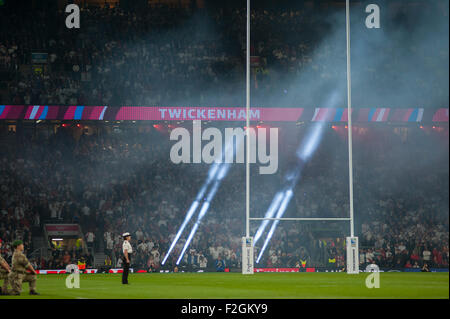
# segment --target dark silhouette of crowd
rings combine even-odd
[[[161,4],[133,10],[119,8],[81,6],[82,28],[68,30],[65,25],[66,14],[61,10],[29,10],[9,12],[1,9],[0,28],[7,31],[0,34],[0,69],[7,71],[7,89],[1,97],[1,104],[83,105],[244,105],[245,98],[245,8],[230,6],[209,8],[177,7]],[[255,5],[252,11],[251,55],[256,57],[251,79],[252,101],[255,105],[275,107],[280,105],[293,107],[305,102],[312,93],[297,89],[303,85],[295,79],[309,75],[307,82],[327,82],[330,88],[340,82],[345,71],[345,38],[337,42],[326,38],[336,29],[335,20],[329,18],[335,7],[311,6],[299,4],[298,7],[280,9]],[[448,75],[442,66],[448,64],[448,50],[428,47],[424,53],[413,44],[396,43],[392,44],[384,43],[384,52],[388,52],[390,60],[373,70],[375,62],[368,57],[366,62],[356,59],[359,75],[355,85],[362,82],[380,87],[405,72],[402,62],[405,56],[419,55],[423,69],[413,84],[409,84],[409,91],[421,107],[436,107],[429,98],[430,93],[441,101],[449,100],[447,89],[440,85]],[[395,10],[389,6],[389,15],[395,23],[401,24],[398,30],[408,25],[408,9],[414,12],[415,7],[403,7]],[[354,91],[354,101],[369,106],[377,106],[368,89]],[[48,63],[34,68],[31,52],[43,52],[48,54]],[[384,105],[402,107],[401,100],[392,97],[392,92],[384,92]],[[429,4],[426,9],[442,14],[441,6]],[[373,57],[379,57],[378,51],[373,51]],[[427,81],[431,74],[434,81]]]

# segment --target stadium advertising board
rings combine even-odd
[[[45,224],[45,229],[48,235],[51,236],[77,236],[79,233],[79,225],[75,224],[47,224],[46,226]]]
[[[272,272],[281,273],[298,272],[302,272],[297,268],[254,268],[254,273]],[[65,269],[41,269],[35,271],[40,275],[57,274],[65,274],[67,273]],[[383,272],[421,272],[421,268],[406,268],[396,269],[382,268],[378,271]],[[337,269],[333,270],[323,268],[309,267],[311,268],[306,268],[304,272],[343,272]],[[124,272],[122,268],[114,268],[112,269],[108,269],[106,273],[111,274],[115,274]],[[449,268],[431,268],[429,272],[449,272]],[[98,269],[87,269],[83,272],[86,274],[95,274],[101,271]],[[130,268],[130,273],[148,273],[149,271],[141,269],[137,270]],[[195,273],[203,273],[214,272],[216,271],[199,270],[191,272]],[[173,273],[172,271],[168,270],[160,270],[159,273]],[[225,271],[228,273],[236,273],[232,271],[230,271]]]
[[[172,107],[124,106],[120,107],[100,106],[63,106],[41,105],[0,105],[0,120],[16,120],[20,119],[33,120],[104,120],[175,121],[193,120],[212,121],[246,121],[246,109],[242,107]],[[402,123],[449,122],[449,108],[434,109],[424,108],[354,108],[352,112],[352,118],[357,123],[373,122],[378,123],[394,122]],[[274,108],[252,107],[250,111],[250,121],[284,122],[348,122],[347,108],[343,107],[339,108]]]
[[[33,52],[32,54],[31,52],[31,57],[32,63],[39,64],[43,64],[47,63],[48,59],[48,53]]]

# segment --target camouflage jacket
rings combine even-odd
[[[21,252],[14,252],[13,256],[12,257],[12,272],[23,273],[25,273],[27,269],[30,265],[30,263],[25,255]]]

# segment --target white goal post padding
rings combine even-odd
[[[350,274],[359,274],[359,254],[358,241],[358,237],[346,237],[347,263],[347,273]]]
[[[254,258],[253,241],[253,237],[242,237],[242,274],[253,274],[254,272]]]

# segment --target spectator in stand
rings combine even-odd
[[[184,100],[200,105],[235,105],[240,103],[244,93],[238,95],[240,85],[241,69],[245,67],[245,12],[244,8],[223,8],[219,10],[204,10],[202,20],[210,27],[202,28],[189,22],[197,18],[198,11],[187,9],[180,3],[179,7],[168,6],[161,4],[133,12],[120,8],[94,7],[82,8],[81,19],[89,31],[75,35],[67,32],[63,18],[57,11],[37,10],[40,17],[38,22],[30,12],[7,12],[0,23],[0,28],[14,30],[14,33],[0,34],[0,68],[16,74],[8,84],[8,102],[0,102],[4,104],[77,105],[109,105],[113,103],[129,105],[148,105],[175,104]],[[255,104],[265,106],[272,104],[291,91],[285,87],[283,77],[292,78],[304,73],[315,72],[319,78],[332,80],[338,79],[340,69],[329,61],[337,55],[332,45],[321,45],[321,39],[328,35],[328,9],[320,10],[317,5],[313,12],[307,8],[287,8],[280,10],[269,8],[252,8],[252,55],[258,58],[260,62],[252,82]],[[412,91],[416,96],[418,105],[428,105],[432,102],[425,98],[426,94],[415,93],[435,90],[434,94],[448,99],[448,93],[437,84],[446,80],[447,74],[440,66],[448,59],[448,47],[430,58],[431,51],[422,52],[413,46],[407,47],[396,42],[392,44],[386,43],[385,49],[391,56],[392,61],[399,61],[404,55],[413,54],[429,61],[424,66],[424,74],[432,74],[438,81],[417,81]],[[402,63],[386,63],[376,73],[368,66],[363,70],[367,75],[368,82],[381,83],[401,71]],[[42,72],[29,73],[20,70],[32,67],[31,55],[33,48],[41,48],[48,53],[48,67]],[[295,90],[293,101],[303,100],[310,95],[309,91]],[[441,17],[447,10],[431,7],[436,17]],[[111,32],[105,30],[104,25],[116,25],[121,27]],[[222,88],[213,94],[208,94],[208,88]],[[397,8],[389,7],[390,14],[395,17]],[[388,100],[386,104],[395,104]]]
[[[270,258],[270,267],[277,267],[278,263],[278,257],[276,253],[277,252],[273,252]]]
[[[206,269],[207,267],[207,259],[202,253],[199,258],[199,267],[202,269]]]
[[[112,257],[113,247],[114,249],[114,244],[113,240],[109,237],[108,237],[106,242],[106,246],[105,253],[107,256]]]
[[[88,231],[86,234],[86,239],[87,245],[89,249],[93,249],[94,247],[95,234],[91,231]]]
[[[422,253],[423,257],[423,259],[424,263],[425,263],[429,264],[431,260],[431,253],[426,246]]]
[[[196,253],[195,249],[190,249],[189,253],[187,257],[187,264],[189,268],[189,269],[193,270],[197,268],[198,266],[198,256]]]
[[[69,265],[71,262],[72,256],[70,255],[68,251],[65,251],[62,259],[64,264],[65,265]]]
[[[217,272],[223,272],[225,271],[225,267],[226,267],[225,263],[220,254],[215,262],[215,267]]]
[[[109,255],[107,255],[105,259],[104,266],[105,264],[106,269],[110,269],[112,266],[112,261]]]

